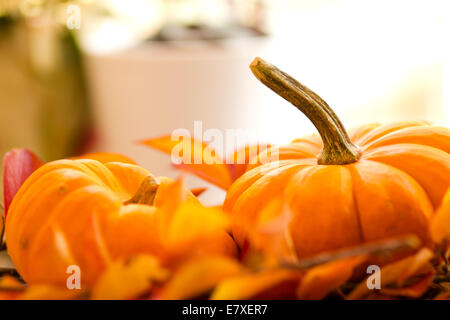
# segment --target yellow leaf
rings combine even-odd
[[[229,258],[218,256],[210,256],[191,260],[180,267],[175,273],[171,279],[165,286],[160,295],[159,298],[164,299],[186,299],[198,297],[202,294],[207,292],[215,287],[219,282],[242,272],[242,267],[237,261]]]
[[[139,255],[127,263],[120,261],[116,261],[111,264],[99,278],[92,290],[92,299],[114,300],[138,298],[141,295],[150,290],[155,281],[159,282],[165,280],[168,276],[168,271],[162,268],[156,258],[146,255]]]
[[[252,247],[263,252],[269,260],[272,258],[277,260],[281,260],[285,262],[294,262],[298,260],[292,240],[289,228],[292,216],[291,210],[286,206],[283,197],[276,197],[268,203],[268,205],[264,207],[259,215],[257,223],[249,232],[249,241]]]
[[[305,299],[316,300],[324,298],[329,293],[339,288],[343,284],[349,280],[353,273],[356,267],[362,264],[367,258],[365,255],[354,257],[326,263],[313,268],[308,271],[307,272],[301,282],[297,291],[297,295],[299,299]]]
[[[398,297],[419,298],[428,290],[433,282],[434,273],[430,272],[429,274],[425,276],[417,282],[412,285],[402,288],[387,288],[381,290],[381,294]]]
[[[78,290],[71,290],[59,287],[47,285],[32,285],[26,289],[24,293],[20,296],[20,300],[69,300],[78,299],[83,297],[84,291]]]
[[[179,206],[173,216],[166,234],[166,242],[169,247],[175,247],[184,243],[192,243],[206,238],[217,233],[226,231],[229,225],[228,217],[224,213],[217,209],[204,207],[193,203],[185,202]]]
[[[229,167],[225,162],[223,158],[218,155],[216,151],[211,148],[205,143],[203,143],[192,138],[173,140],[170,135],[160,137],[141,141],[140,143],[163,152],[174,157],[181,163],[176,165],[181,169],[192,173],[207,181],[212,183],[221,188],[228,189],[232,182],[232,175]]]
[[[380,271],[380,277],[381,289],[390,284],[396,284],[400,285],[409,278],[415,275],[423,272],[428,273],[432,267],[429,262],[433,256],[432,251],[426,248],[423,248],[414,255],[405,258],[382,267]],[[362,299],[371,292],[367,285],[366,281],[362,281],[346,298],[351,300],[356,299]]]
[[[302,274],[297,271],[281,269],[275,269],[271,270],[268,270],[258,273],[244,275],[230,278],[220,283],[213,292],[211,299],[216,300],[234,300],[243,299],[262,298],[266,299],[275,298],[281,299],[286,298],[292,298]]]
[[[439,209],[438,209],[436,213],[433,217],[431,223],[431,232],[433,239],[434,243],[441,243],[445,238],[450,239],[450,188],[446,194]]]

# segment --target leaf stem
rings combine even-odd
[[[318,163],[326,165],[340,165],[352,163],[358,161],[361,155],[358,147],[352,143],[343,125],[334,112],[322,98],[312,91],[284,72],[260,58],[255,58],[250,67],[254,75],[264,84],[276,93],[291,103],[306,116],[314,125],[318,131],[323,141],[323,148],[318,157]]]

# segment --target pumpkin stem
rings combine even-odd
[[[124,204],[140,204],[153,205],[153,204],[159,184],[157,180],[153,175],[148,175],[143,181],[139,187],[135,195],[130,199],[124,202]]]
[[[314,125],[318,131],[323,141],[323,148],[318,157],[318,164],[331,165],[340,165],[352,163],[358,161],[361,154],[358,147],[352,143],[343,125],[334,112],[322,98],[312,91],[287,74],[260,58],[255,58],[250,67],[254,75],[265,85],[299,109]]]

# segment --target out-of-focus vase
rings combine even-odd
[[[0,17],[0,68],[1,72],[0,83],[0,151],[2,155],[11,148],[26,147],[32,150],[47,161],[69,156],[79,152],[89,124],[89,113],[84,80],[82,72],[80,52],[71,33],[48,20],[37,17],[33,19],[16,19],[5,17]]]
[[[247,38],[240,40],[212,41],[189,41],[165,43],[151,42],[117,53],[106,55],[87,55],[85,60],[93,105],[94,119],[97,130],[97,141],[95,149],[125,153],[155,174],[176,177],[177,173],[170,164],[170,157],[139,145],[137,141],[143,139],[171,133],[174,129],[183,128],[194,131],[194,121],[200,120],[204,130],[213,128],[218,129],[225,135],[225,129],[241,129],[256,132],[260,123],[260,85],[253,77],[248,67],[254,56],[260,53],[265,43],[264,38]],[[193,177],[188,177],[188,182],[191,186],[206,185]],[[214,195],[210,199],[218,199]]]

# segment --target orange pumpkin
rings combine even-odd
[[[271,153],[278,155],[279,160],[264,164],[250,170],[234,182],[227,192],[224,209],[232,214],[232,231],[235,239],[242,248],[250,232],[261,219],[261,209],[273,206],[279,213],[285,209],[290,210],[290,219],[286,229],[286,238],[297,257],[311,256],[326,250],[331,250],[379,239],[407,234],[415,234],[426,244],[430,243],[429,220],[450,184],[450,129],[434,126],[421,122],[403,122],[383,126],[372,124],[361,126],[347,133],[332,109],[316,94],[285,73],[257,57],[250,66],[256,77],[271,89],[294,105],[310,119],[320,134],[297,139],[287,146],[268,149],[258,156],[262,159]]]
[[[236,249],[233,241],[224,228],[225,221],[214,215],[216,229],[211,229],[202,235],[208,236],[208,242],[193,243],[188,241],[195,238],[189,222],[194,215],[203,216],[210,214],[201,210],[213,210],[202,207],[194,196],[177,182],[173,182],[167,178],[156,178],[144,169],[134,164],[112,162],[103,164],[95,160],[61,160],[48,163],[39,168],[25,181],[12,201],[6,221],[6,238],[8,251],[19,273],[29,283],[42,283],[60,285],[65,285],[68,275],[66,271],[69,265],[80,266],[82,283],[91,285],[111,262],[117,259],[125,259],[141,253],[157,256],[165,264],[175,256],[189,253],[189,247],[193,248],[194,254],[210,253],[234,255]],[[170,221],[178,219],[173,226]],[[184,228],[190,232],[180,232]]]
[[[450,189],[449,189],[443,199],[441,205],[433,217],[431,224],[431,231],[434,242],[439,243],[446,240],[450,243]]]

